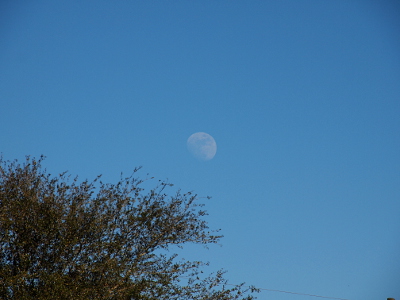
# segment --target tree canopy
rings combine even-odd
[[[137,168],[130,177],[122,178],[115,184],[103,183],[100,176],[91,181],[81,181],[65,173],[53,176],[42,167],[43,157],[38,159],[27,157],[24,162],[0,160],[0,299],[107,299],[160,300],[165,299],[206,300],[254,299],[255,288],[228,284],[223,271],[218,271],[207,276],[202,275],[207,262],[180,260],[177,254],[171,254],[188,243],[208,245],[218,242],[222,236],[216,231],[210,230],[204,218],[207,214],[197,195],[190,192],[184,194],[179,190],[170,195],[166,194],[172,184],[159,180],[150,190],[143,187],[146,179],[136,178]]]

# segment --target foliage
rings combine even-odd
[[[207,214],[198,203],[197,195],[178,191],[171,197],[165,193],[171,184],[160,180],[154,189],[147,192],[142,188],[144,180],[134,178],[137,168],[131,177],[123,178],[116,184],[104,184],[99,176],[92,182],[87,181],[79,182],[64,173],[53,177],[40,167],[44,158],[36,159],[27,158],[23,164],[0,160],[0,299],[121,299],[144,300],[160,299],[205,300],[254,299],[255,287],[246,288],[242,285],[229,285],[221,270],[207,277],[202,276],[202,268],[208,264],[197,261],[178,260],[176,254],[167,255],[174,245],[181,247],[187,243],[210,244],[217,243],[221,236],[210,230],[204,218]]]

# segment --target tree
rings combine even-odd
[[[24,163],[6,161],[0,158],[0,299],[126,299],[137,300],[188,299],[207,300],[254,299],[253,293],[258,291],[253,287],[247,288],[243,285],[229,285],[222,270],[208,276],[203,276],[203,267],[208,264],[200,261],[178,260],[177,255],[164,250],[176,250],[188,243],[208,245],[218,242],[222,236],[210,230],[204,218],[207,214],[198,203],[199,198],[195,194],[178,191],[169,197],[166,192],[172,185],[164,181],[159,181],[154,188],[147,191],[142,187],[145,180],[135,178],[137,170],[130,176],[114,184],[103,183],[100,176],[91,182],[87,181],[79,182],[77,178],[73,179],[65,173],[53,177],[42,168],[43,157],[36,159],[28,157]]]

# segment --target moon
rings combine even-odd
[[[212,159],[215,155],[217,151],[217,144],[212,136],[204,132],[198,132],[193,134],[188,138],[187,143],[187,147],[190,153],[196,158],[203,161],[207,161]]]

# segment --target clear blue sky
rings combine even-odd
[[[400,3],[396,1],[306,1],[292,0],[270,1],[14,1],[2,0],[0,6],[0,149],[5,159],[23,159],[25,155],[46,155],[45,166],[54,174],[67,170],[83,179],[103,174],[105,180],[116,182],[121,171],[128,174],[137,166],[143,166],[142,177],[149,173],[159,179],[167,179],[185,191],[193,190],[201,196],[213,196],[205,203],[209,213],[208,221],[213,228],[220,228],[225,236],[222,247],[213,246],[208,250],[191,246],[182,254],[186,257],[211,261],[209,271],[225,268],[231,283],[245,282],[264,288],[359,300],[381,300],[392,297],[400,300]],[[211,134],[217,142],[218,152],[212,160],[205,162],[194,159],[186,149],[186,139],[198,130]],[[262,300],[308,300],[314,297],[264,291],[258,297]]]

